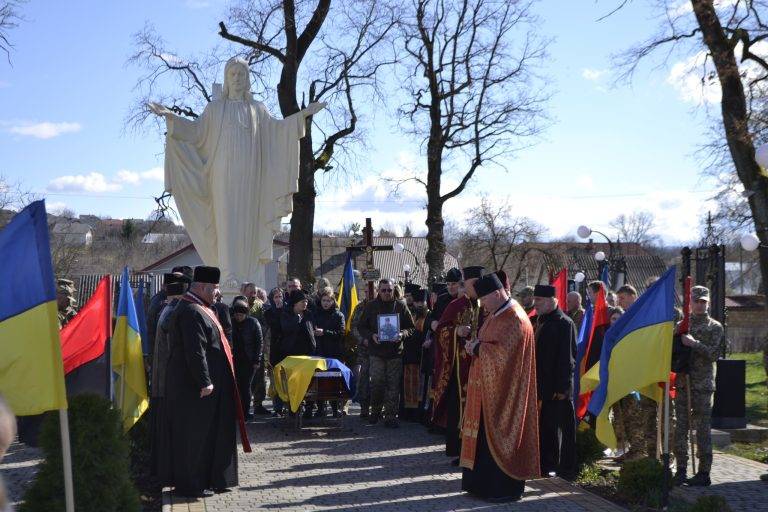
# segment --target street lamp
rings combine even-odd
[[[606,254],[602,251],[597,251],[594,256],[598,264],[600,274],[606,264],[610,272],[611,274],[611,282],[616,290],[624,285],[627,270],[625,258],[621,253],[620,242],[615,243],[605,234],[599,231],[592,229],[585,225],[580,225],[577,229],[576,235],[585,240],[594,233],[598,234],[605,238],[609,246],[609,253],[606,259]]]
[[[586,278],[584,272],[580,271],[574,275],[574,281],[579,284],[581,284]]]
[[[409,278],[411,270],[411,266],[409,264],[404,264],[403,267],[402,266],[405,278],[405,282],[407,283],[411,282]]]
[[[416,265],[414,271],[417,271],[421,269],[421,266],[418,258],[413,252],[408,249],[401,243],[395,243],[393,247],[394,252],[401,254],[404,252],[410,254],[414,258]],[[406,263],[403,267],[404,272],[410,273],[412,267]],[[407,272],[404,268],[408,267]]]

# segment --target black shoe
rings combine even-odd
[[[687,480],[686,484],[689,486],[704,486],[702,487],[710,486],[711,484],[709,473],[699,472],[691,478]]]
[[[227,488],[212,488],[214,489],[210,489],[215,493],[218,494],[231,492],[231,489]]]
[[[397,420],[395,419],[388,419],[390,420],[385,420],[384,425],[385,427],[390,428],[398,428],[399,424]]]
[[[261,405],[258,406],[255,406],[254,409],[253,414],[256,415],[267,415],[271,412]]]
[[[672,479],[672,485],[675,486],[680,486],[684,484],[685,484],[688,479],[687,476],[687,472],[684,470],[678,470]]]

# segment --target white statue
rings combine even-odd
[[[235,289],[244,281],[264,282],[263,265],[271,261],[273,236],[280,230],[280,220],[292,211],[292,194],[298,190],[298,140],[305,135],[306,118],[324,109],[326,103],[312,103],[305,109],[284,119],[276,119],[270,116],[263,104],[251,99],[249,67],[243,59],[232,58],[226,64],[222,96],[209,103],[200,117],[193,121],[178,116],[159,104],[149,103],[151,111],[166,118],[167,126],[165,165],[165,188],[174,198],[185,227],[205,264],[220,267],[222,271],[222,284],[226,292]]]

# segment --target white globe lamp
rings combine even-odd
[[[580,271],[576,273],[574,277],[574,281],[577,283],[582,283],[585,279],[586,277],[584,273]]]
[[[740,240],[741,245],[744,250],[751,252],[757,250],[760,245],[760,241],[758,237],[753,233],[749,233],[742,236]]]
[[[584,225],[580,225],[577,230],[577,234],[580,238],[585,239],[589,237],[592,233],[592,230],[588,227]]]
[[[402,253],[404,250],[404,245],[401,243],[396,243],[395,245],[394,243],[393,250],[397,253]]]
[[[597,251],[594,256],[596,261],[600,262],[604,261],[606,258],[606,256],[604,252],[602,251]]]
[[[411,266],[408,264],[404,264],[403,266],[403,270],[405,273],[409,273],[411,270]]]

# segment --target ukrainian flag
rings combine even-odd
[[[337,298],[337,302],[340,310],[345,316],[346,323],[345,328],[345,334],[350,332],[352,315],[359,301],[356,288],[353,270],[351,252],[348,252],[343,274],[342,279],[339,285],[339,293]]]
[[[657,401],[663,400],[663,392],[657,383],[668,381],[671,368],[672,343],[675,317],[675,267],[672,267],[638,299],[606,333],[603,343],[600,362],[584,375],[581,382],[582,392],[590,388],[595,388],[587,410],[596,418],[596,434],[598,439],[610,448],[617,448],[615,434],[608,418],[608,411],[613,404],[635,390]]]
[[[67,405],[62,355],[58,328],[57,297],[51,260],[49,239],[45,206],[43,200],[32,203],[17,214],[0,233],[0,281],[2,288],[0,295],[0,392],[5,398],[16,415],[33,415],[56,409],[66,409]]]
[[[141,417],[148,407],[148,397],[140,332],[135,305],[128,277],[128,267],[123,270],[120,285],[120,292],[117,311],[117,320],[113,334],[111,350],[112,370],[117,376],[114,387],[116,398],[116,406],[121,409],[124,430],[128,431]]]

